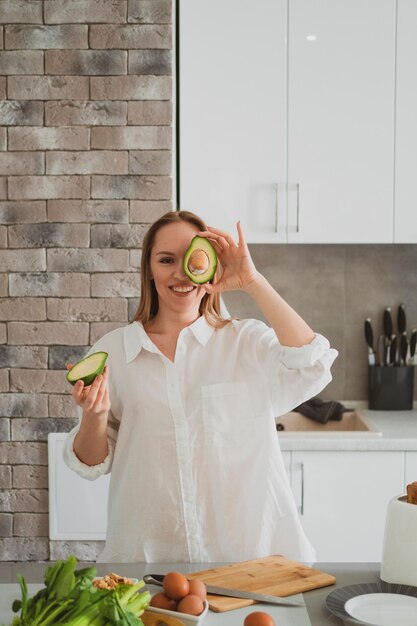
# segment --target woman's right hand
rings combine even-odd
[[[99,420],[107,419],[110,408],[110,403],[108,389],[108,366],[105,366],[103,374],[97,376],[91,385],[87,386],[81,381],[77,381],[73,387],[72,396],[76,404],[82,408],[83,414],[83,418]],[[69,370],[74,366],[68,362],[66,367]]]

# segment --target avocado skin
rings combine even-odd
[[[203,237],[195,236],[192,240],[190,245],[185,254],[183,263],[184,271],[191,281],[197,284],[203,284],[208,282],[213,278],[217,268],[218,258],[215,249],[209,240]],[[206,253],[209,259],[209,268],[202,274],[193,274],[188,267],[188,262],[191,255],[195,249],[201,249]]]
[[[85,386],[88,386],[92,384],[96,377],[103,373],[108,355],[108,352],[97,352],[93,353],[77,362],[73,367],[77,366],[84,361],[89,359],[93,356],[99,354],[103,355],[102,361],[98,368],[93,372],[82,377],[75,379],[71,380],[69,377],[71,372],[73,368],[66,374],[66,378],[71,385],[75,385],[78,380],[82,380]]]

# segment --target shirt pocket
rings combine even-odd
[[[262,429],[262,415],[265,415],[265,403],[262,389],[243,382],[229,382],[202,386],[202,411],[203,415],[205,444],[210,446],[223,447],[235,446],[240,442],[258,438]]]

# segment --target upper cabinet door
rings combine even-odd
[[[395,186],[395,215],[394,238],[395,242],[408,243],[417,243],[417,219],[416,202],[417,194],[416,185],[417,159],[417,74],[416,70],[417,56],[417,2],[413,0],[399,0],[398,5],[397,34],[397,89],[396,112],[396,163]]]
[[[193,211],[202,216],[210,225],[236,233],[236,220],[241,219],[248,242],[286,242],[286,126],[287,96],[286,90],[287,50],[286,34],[287,26],[287,0],[263,0],[259,4],[249,0],[179,0],[179,116],[180,130],[179,189],[180,209]]]
[[[394,117],[395,73],[395,0],[289,0],[289,120],[288,163],[288,242],[361,243],[393,242]]]

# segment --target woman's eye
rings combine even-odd
[[[170,257],[163,257],[165,258],[161,258],[160,262],[163,263],[172,263],[173,261],[174,260]]]

